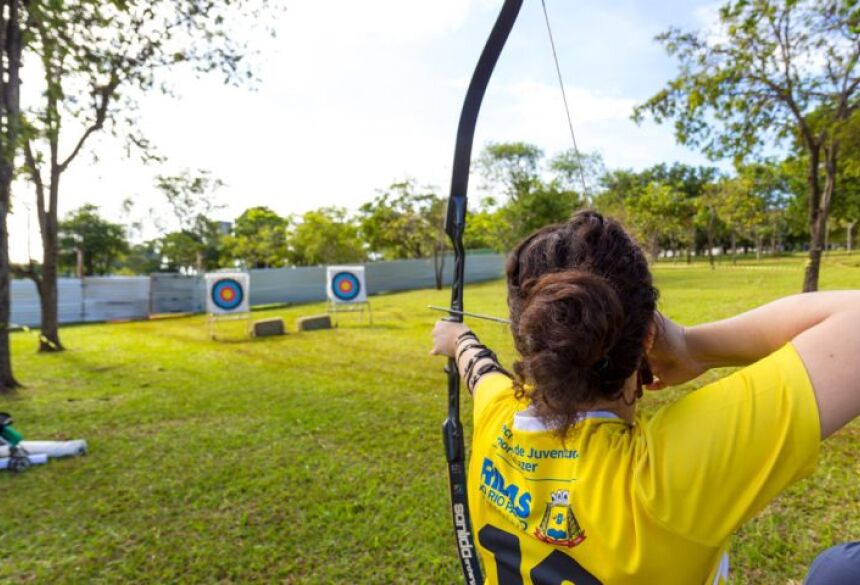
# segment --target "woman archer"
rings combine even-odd
[[[434,353],[454,357],[474,399],[474,431],[468,483],[472,520],[488,583],[538,585],[707,584],[728,582],[728,538],[787,487],[814,471],[820,442],[860,414],[860,291],[826,292],[787,297],[726,320],[685,328],[660,315],[656,309],[658,294],[642,252],[618,222],[593,211],[581,211],[566,223],[541,229],[520,243],[507,260],[507,280],[511,327],[518,357],[510,374],[465,325],[441,320],[433,331]],[[635,407],[645,388],[656,390],[690,381],[713,367],[746,366],[734,373],[689,394],[646,418]]]

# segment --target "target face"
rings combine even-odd
[[[241,313],[249,311],[249,278],[247,274],[241,273],[215,273],[206,275],[206,304],[208,313],[213,314]]]
[[[228,278],[216,282],[212,288],[212,301],[216,307],[226,311],[230,311],[234,310],[241,305],[244,298],[244,292],[242,286],[234,279]]]
[[[329,266],[326,273],[327,277],[326,291],[328,299],[335,303],[361,303],[367,301],[367,295],[365,279],[365,266],[356,266]]]
[[[344,301],[351,301],[356,299],[359,295],[361,291],[361,284],[358,278],[353,274],[349,272],[340,272],[333,277],[332,282],[332,292],[337,299]]]

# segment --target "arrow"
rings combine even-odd
[[[433,310],[447,313],[454,314],[487,320],[510,325],[510,320],[497,317],[491,316],[465,311],[457,310],[439,306],[432,305],[428,305],[427,308]]]

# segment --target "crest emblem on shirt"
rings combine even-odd
[[[535,537],[542,541],[552,545],[563,546],[570,548],[576,546],[585,540],[586,536],[576,519],[570,504],[570,494],[568,490],[558,490],[550,493],[551,501],[546,504],[546,509],[540,524],[535,531]]]

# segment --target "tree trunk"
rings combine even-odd
[[[809,214],[808,218],[810,235],[809,257],[805,272],[803,286],[803,292],[812,292],[818,290],[818,284],[823,243],[827,218],[823,211],[823,198],[819,182],[820,145],[809,149],[809,161],[807,175],[809,194]]]
[[[660,249],[659,243],[656,237],[652,237],[649,243],[649,252],[651,263],[656,263],[659,257]]]
[[[846,232],[846,246],[848,254],[851,254],[853,250],[853,231],[856,224],[857,220],[849,222]]]
[[[444,272],[445,258],[444,247],[440,251],[440,246],[434,246],[433,253],[436,290],[442,290],[444,282],[443,278]]]
[[[41,310],[41,326],[39,348],[39,352],[52,352],[64,350],[59,338],[59,324],[57,266],[58,257],[57,226],[57,219],[56,214],[47,213],[45,219],[46,230],[43,236],[43,269],[39,284],[39,290]]]
[[[22,42],[19,19],[18,0],[3,1],[0,5],[0,82],[2,86],[2,95],[0,101],[0,124],[2,124],[2,156],[0,156],[0,394],[9,393],[20,385],[14,377],[12,367],[9,328],[11,312],[11,272],[7,218],[11,200],[11,185],[13,180],[15,157],[17,150],[20,125],[20,73]]]
[[[772,224],[771,243],[771,255],[775,258],[778,254],[777,248],[778,234],[778,226],[775,214]]]
[[[761,261],[761,252],[763,243],[763,239],[761,235],[757,232],[755,235],[756,247],[756,259]]]
[[[710,267],[713,271],[715,268],[715,261],[713,251],[714,242],[713,241],[713,232],[709,228],[707,235],[707,247],[708,245],[707,253],[709,261]]]
[[[736,234],[732,230],[731,237],[732,261],[733,265],[737,264],[737,241]]]

